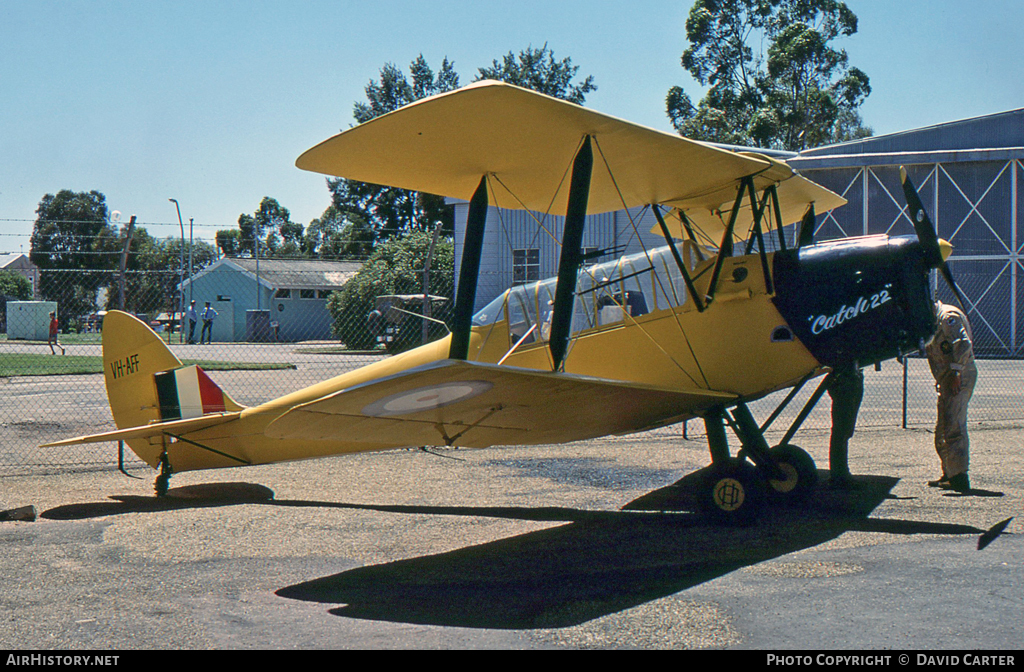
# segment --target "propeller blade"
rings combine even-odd
[[[814,204],[810,203],[808,208],[801,221],[797,248],[813,244],[813,237],[816,220]]]
[[[954,279],[947,262],[945,261],[936,231],[905,168],[900,166],[900,176],[912,223],[925,255],[925,260],[929,267],[939,269],[946,282],[954,294],[962,310],[967,313],[967,304]]]
[[[918,195],[917,191],[909,177],[905,168],[900,166],[900,177],[909,211],[909,215],[918,238],[925,252],[925,259],[930,267],[937,268],[944,265],[935,229]]]
[[[955,295],[961,309],[966,314],[968,311],[967,304],[955,281],[947,263],[943,262],[940,270],[947,284]]]

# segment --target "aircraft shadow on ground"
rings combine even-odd
[[[805,503],[774,506],[759,524],[743,527],[724,527],[699,514],[664,511],[692,508],[697,473],[629,503],[621,511],[589,516],[581,511],[565,525],[450,552],[360,568],[283,588],[276,594],[292,599],[342,605],[329,613],[350,618],[421,624],[494,629],[564,628],[670,595],[736,570],[826,542],[852,530],[900,534],[976,535],[984,531],[971,526],[868,518],[871,512],[887,497],[898,479],[873,476],[860,478],[861,487],[853,491],[835,491],[820,487]],[[497,515],[501,512],[470,508],[464,512],[441,508],[432,512],[458,515]],[[545,514],[558,521],[558,510],[521,510],[534,520]],[[431,512],[429,507],[406,507],[411,513]],[[367,507],[392,511],[396,507]]]
[[[109,498],[114,501],[70,504],[52,508],[40,514],[42,518],[57,520],[78,520],[106,516],[136,513],[150,513],[183,509],[208,508],[250,503],[266,503],[273,500],[274,492],[265,486],[247,483],[215,483],[171,488],[166,497],[131,495],[116,495]]]
[[[695,472],[675,483],[638,498],[617,511],[589,511],[560,507],[493,507],[373,505],[301,500],[276,500],[268,487],[247,483],[218,483],[171,488],[167,497],[115,495],[110,502],[65,505],[45,511],[40,517],[63,520],[248,504],[364,510],[401,514],[487,517],[556,522],[564,525],[449,552],[360,568],[282,588],[276,594],[285,598],[339,605],[329,613],[350,618],[396,622],[493,629],[564,628],[664,597],[742,568],[824,543],[848,531],[869,531],[894,534],[978,535],[985,531],[973,526],[870,518],[871,512],[888,497],[898,478],[864,475],[856,491],[833,490],[820,486],[806,502],[772,505],[759,523],[743,527],[725,527],[694,511],[701,472]]]

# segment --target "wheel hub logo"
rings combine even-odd
[[[745,497],[743,485],[738,480],[731,478],[723,478],[716,483],[713,494],[715,504],[721,509],[727,511],[734,511],[741,507]]]

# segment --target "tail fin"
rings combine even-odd
[[[239,411],[243,408],[229,397],[198,366],[185,367],[153,330],[132,315],[118,311],[109,311],[103,321],[103,359],[106,390],[115,425],[120,429],[143,426],[156,422],[195,417],[208,413]],[[132,450],[149,464],[156,464],[163,449],[163,439],[130,439],[128,443]]]

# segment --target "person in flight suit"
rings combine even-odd
[[[968,474],[969,462],[969,442],[966,422],[969,402],[975,386],[977,374],[973,351],[971,328],[966,316],[959,308],[936,301],[937,333],[926,346],[926,352],[935,381],[938,395],[935,446],[942,465],[942,475],[938,480],[928,482],[930,486],[964,492],[971,490]]]
[[[854,433],[858,414],[864,393],[864,378],[862,372],[854,361],[836,367],[830,375],[827,391],[832,401],[832,426],[829,451],[830,471],[829,485],[834,488],[849,489],[857,487],[849,469],[848,444]]]

